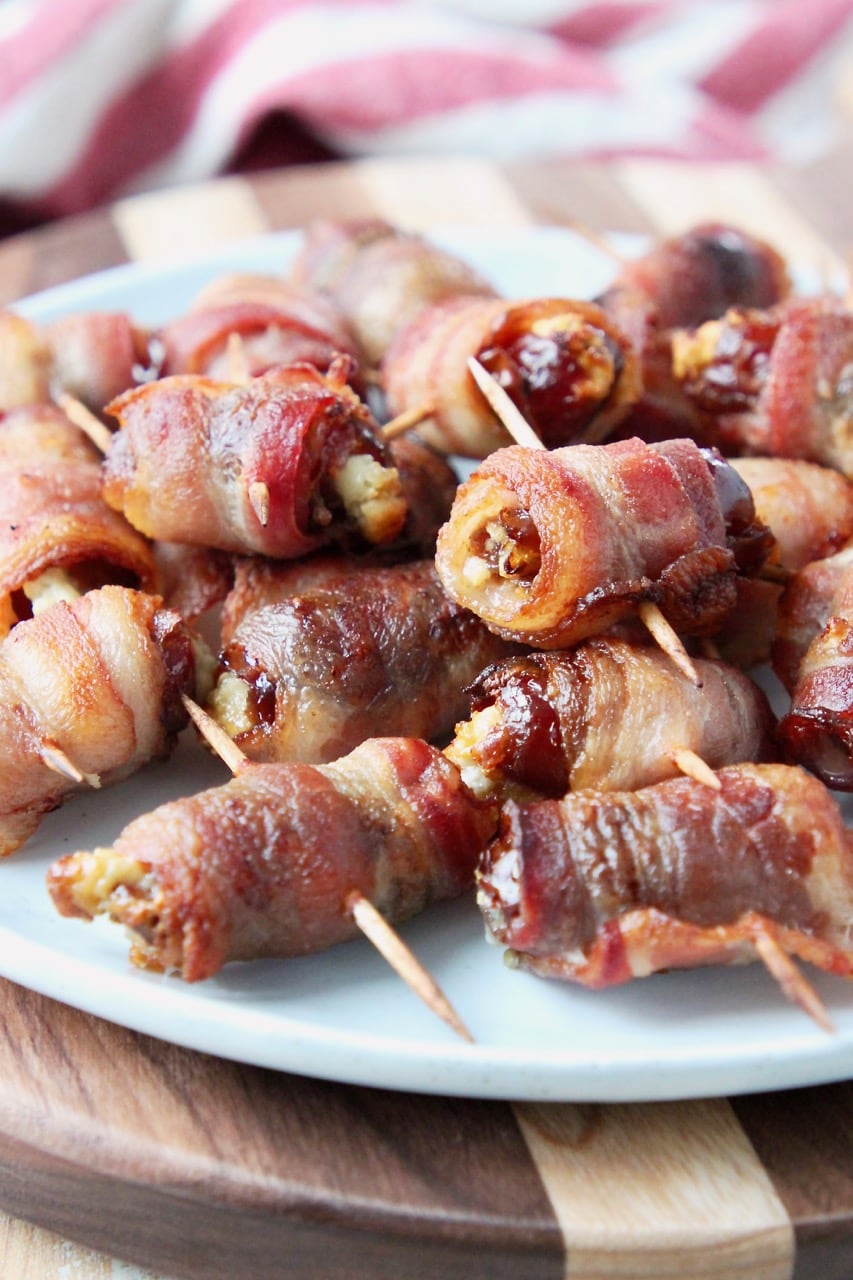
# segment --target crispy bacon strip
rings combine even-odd
[[[257,376],[277,366],[305,362],[326,373],[337,355],[346,354],[352,359],[351,381],[357,386],[359,354],[356,343],[342,314],[329,299],[277,276],[245,273],[217,277],[198,294],[188,310],[162,327],[156,334],[163,348],[162,374],[195,373],[227,381],[230,372],[229,337],[237,333],[249,374]]]
[[[805,459],[832,467],[853,477],[853,315],[837,297],[791,299],[767,311],[734,307],[720,319],[673,337],[674,373],[682,389],[693,404],[708,435],[724,452]]]
[[[154,375],[158,368],[151,332],[134,321],[129,314],[121,312],[81,312],[62,317],[44,326],[43,335],[49,350],[51,386],[55,394],[61,392],[72,396],[100,415],[108,403],[123,392]]]
[[[764,693],[743,672],[716,660],[694,659],[701,686],[686,678],[656,646],[633,644],[621,639],[604,637],[587,641],[570,652],[531,653],[505,659],[485,669],[469,688],[472,716],[459,725],[446,753],[460,767],[464,781],[477,793],[519,798],[561,797],[572,789],[630,790],[679,775],[676,753],[686,748],[702,758],[713,769],[746,760],[768,760],[779,755],[774,742],[775,718]]]
[[[40,328],[28,319],[10,311],[0,311],[0,411],[47,401],[50,394],[50,373],[51,357],[49,347]]]
[[[511,447],[492,453],[459,489],[450,517],[438,536],[436,563],[446,591],[499,634],[543,648],[560,648],[602,631],[649,599],[657,604],[675,629],[693,635],[716,631],[734,603],[737,573],[752,572],[764,561],[773,537],[755,517],[749,489],[719,456],[700,450],[690,439],[647,445],[637,439],[605,445],[577,445],[551,451]]]
[[[835,554],[811,562],[795,573],[785,587],[780,600],[772,656],[774,670],[788,692],[792,692],[799,677],[800,666],[810,645],[822,631],[832,616],[853,616],[853,544],[848,544]]]
[[[474,383],[467,362],[474,357],[499,382],[547,448],[583,440],[600,440],[608,434],[640,394],[639,364],[629,343],[605,312],[595,304],[559,297],[506,302],[501,300],[458,296],[421,310],[409,326],[399,332],[383,360],[383,379],[390,412],[395,415],[429,404],[433,413],[418,427],[423,437],[446,452],[481,458],[513,441]]]
[[[379,219],[318,221],[306,228],[303,243],[292,268],[292,279],[297,285],[328,294],[346,318],[368,363],[377,367],[394,337],[425,307],[460,294],[495,297],[495,289],[462,260],[423,237]]]
[[[325,543],[352,539],[375,543],[389,542],[400,533],[407,513],[399,478],[369,410],[346,384],[344,361],[327,376],[306,365],[285,367],[243,384],[220,382],[197,375],[174,375],[126,393],[108,407],[121,426],[105,461],[103,490],[106,500],[149,536],[166,541],[186,542],[239,553],[251,552],[285,558],[301,555]]]
[[[206,707],[251,760],[321,762],[337,758],[370,736],[395,734],[432,740],[445,739],[468,706],[464,688],[485,665],[508,653],[508,644],[491,633],[480,620],[448,599],[439,582],[432,560],[384,568],[354,568],[343,562],[316,586],[288,595],[288,572],[280,595],[271,566],[264,576],[270,602],[245,613],[220,654],[220,675]],[[239,591],[245,609],[247,592]]]
[[[10,854],[37,830],[43,816],[81,786],[117,783],[151,760],[167,756],[174,747],[178,731],[188,722],[180,694],[204,695],[210,658],[176,613],[164,609],[158,597],[117,586],[105,586],[71,602],[58,602],[35,617],[21,622],[0,645],[0,751],[4,764],[0,780],[0,855]]]
[[[524,806],[509,800],[504,807],[500,832],[485,853],[478,871],[478,900],[491,936],[510,949],[511,962],[542,975],[600,988],[664,969],[739,962],[756,958],[760,939],[769,937],[779,948],[829,972],[853,978],[850,920],[853,916],[853,849],[835,800],[820,781],[795,766],[744,764],[719,771],[720,791],[688,778],[668,780],[633,792],[581,792]]]
[[[346,901],[356,891],[394,923],[417,913],[434,901],[455,897],[471,888],[477,855],[495,827],[495,809],[474,799],[460,781],[457,769],[437,750],[415,739],[382,738],[366,742],[338,761],[317,767],[297,763],[252,765],[224,785],[163,806],[129,823],[112,848],[76,853],[52,864],[47,885],[60,913],[90,918],[103,913],[131,930],[133,961],[142,967],[177,971],[188,982],[210,977],[231,960],[309,954],[354,937],[358,931]]]
[[[156,586],[156,571],[149,543],[121,515],[110,508],[101,497],[101,459],[82,431],[51,405],[22,406],[0,416],[0,605],[5,631],[20,618],[29,616],[42,590],[53,587],[69,595],[111,582],[151,590]]]

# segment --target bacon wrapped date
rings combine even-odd
[[[435,561],[445,589],[458,602],[480,616],[498,634],[545,649],[561,648],[604,630],[648,600],[656,603],[677,631],[695,635],[716,632],[735,603],[737,574],[756,572],[772,547],[772,534],[756,518],[748,487],[717,453],[701,450],[691,439],[648,444],[636,439],[601,445],[576,445],[550,451],[515,446],[496,451],[461,485],[449,519],[439,534]]]
[[[305,362],[326,373],[338,355],[347,354],[353,362],[349,381],[363,391],[357,372],[359,360],[357,345],[344,318],[329,298],[299,287],[279,276],[243,273],[217,277],[199,293],[188,310],[162,327],[157,335],[163,349],[161,374],[194,373],[226,381],[231,373],[230,340],[234,334],[240,339],[241,357],[250,376],[257,376],[277,366]]]
[[[676,752],[686,749],[696,753],[713,769],[743,761],[779,758],[774,739],[775,718],[765,694],[746,674],[718,660],[695,659],[695,667],[702,684],[698,688],[655,646],[634,644],[618,638],[604,637],[586,641],[570,652],[532,652],[502,660],[485,669],[468,689],[473,715],[458,726],[446,754],[460,767],[464,781],[478,794],[525,799],[561,796],[580,789],[630,790],[679,775]]]
[[[422,308],[458,295],[495,297],[495,289],[460,258],[421,236],[379,219],[316,221],[306,229],[302,245],[292,267],[292,279],[298,286],[328,294],[345,316],[368,363],[377,367],[395,335],[408,325]]]
[[[50,350],[39,327],[26,318],[10,311],[0,311],[0,411],[48,401],[50,397],[50,375],[51,357]]]
[[[613,287],[636,290],[654,306],[660,329],[691,328],[722,315],[732,306],[766,309],[787,297],[792,287],[785,260],[770,244],[730,224],[710,222],[697,225],[680,234],[660,240],[648,251],[622,267]]]
[[[429,404],[432,413],[418,428],[424,439],[445,452],[479,458],[512,442],[510,436],[488,404],[471,376],[467,361],[475,357],[507,393],[548,448],[605,437],[640,394],[639,364],[630,343],[605,312],[595,304],[558,297],[516,301],[458,296],[420,310],[411,323],[399,331],[383,360],[382,375],[390,414],[397,415]]]
[[[128,824],[113,847],[72,854],[55,862],[48,873],[49,892],[60,913],[84,918],[104,914],[128,927],[133,943],[131,959],[144,968],[175,971],[189,982],[210,977],[229,961],[308,954],[352,938],[358,932],[347,904],[351,894],[360,893],[391,921],[400,921],[423,910],[432,902],[458,896],[472,887],[476,857],[495,828],[495,808],[474,799],[462,784],[457,770],[439,751],[416,739],[371,739],[337,762],[314,766],[296,763],[251,765],[224,785],[162,806]]]
[[[693,405],[708,437],[726,453],[800,458],[830,466],[853,478],[853,313],[836,297],[790,299],[769,310],[732,308],[722,318],[673,336],[673,372],[682,390]]]
[[[0,854],[7,855],[24,843],[36,830],[45,814],[59,806],[71,792],[90,786],[101,787],[121,781],[149,761],[169,755],[187,718],[180,695],[205,696],[213,659],[174,611],[164,609],[158,597],[110,584],[70,602],[58,601],[35,617],[22,621],[0,644]]]
[[[510,650],[506,642],[493,635],[477,617],[448,600],[431,560],[383,568],[354,568],[343,561],[313,585],[288,595],[293,576],[286,571],[277,591],[273,565],[262,576],[269,602],[247,610],[245,585],[238,591],[244,615],[233,630],[226,620],[228,639],[219,655],[220,673],[206,707],[250,760],[325,762],[341,756],[367,738],[382,733],[435,740],[446,738],[469,705],[463,688],[487,665]]]
[[[825,627],[832,616],[853,615],[853,544],[849,544],[834,554],[811,562],[795,573],[785,587],[780,600],[772,649],[772,662],[775,673],[790,694],[798,681],[800,665],[809,646]]]
[[[327,542],[356,540],[371,544],[392,541],[403,528],[407,510],[398,475],[370,411],[346,384],[344,360],[326,376],[307,365],[286,366],[241,384],[220,382],[197,375],[173,375],[126,393],[108,407],[121,423],[104,463],[103,490],[107,502],[124,513],[133,525],[153,538],[285,558],[301,555]]]
[[[153,590],[158,579],[150,545],[121,515],[110,508],[101,496],[101,458],[82,431],[52,405],[21,406],[0,416],[0,628],[4,635],[14,623],[60,595],[69,597],[107,582]]]
[[[486,850],[478,870],[478,902],[492,937],[509,949],[509,962],[538,974],[599,988],[666,969],[754,960],[761,939],[768,937],[782,950],[834,974],[853,978],[850,921],[853,916],[853,848],[836,803],[821,782],[797,767],[775,764],[742,764],[719,771],[720,791],[685,776],[631,792],[584,791],[529,805],[508,801],[503,808],[500,831]]]

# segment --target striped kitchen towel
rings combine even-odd
[[[0,0],[0,211],[0,230],[76,212],[125,194],[205,178],[235,168],[337,157],[457,153],[507,160],[531,156],[652,156],[694,160],[806,160],[832,146],[849,122],[844,76],[853,72],[853,0],[574,0],[154,0]]]

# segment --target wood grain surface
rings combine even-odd
[[[519,1104],[420,1096],[332,1084],[221,1061],[120,1028],[0,981],[0,1208],[0,1276],[5,1280],[280,1280],[606,1280],[850,1280],[853,1275],[853,1087],[850,1083],[732,1099],[622,1105]],[[673,232],[705,218],[724,217],[760,233],[828,279],[838,279],[850,248],[849,206],[840,196],[844,156],[797,173],[637,162],[607,165],[525,164],[500,169],[477,159],[372,161],[265,173],[132,198],[107,209],[0,243],[0,305],[67,279],[128,260],[167,262],[263,231],[300,226],[313,216],[378,214],[422,230],[447,222],[505,228],[541,221],[645,233]]]

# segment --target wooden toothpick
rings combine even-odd
[[[55,400],[56,404],[61,408],[68,418],[85,433],[102,454],[106,455],[110,448],[113,438],[113,434],[105,424],[80,401],[68,393],[60,393]]]

